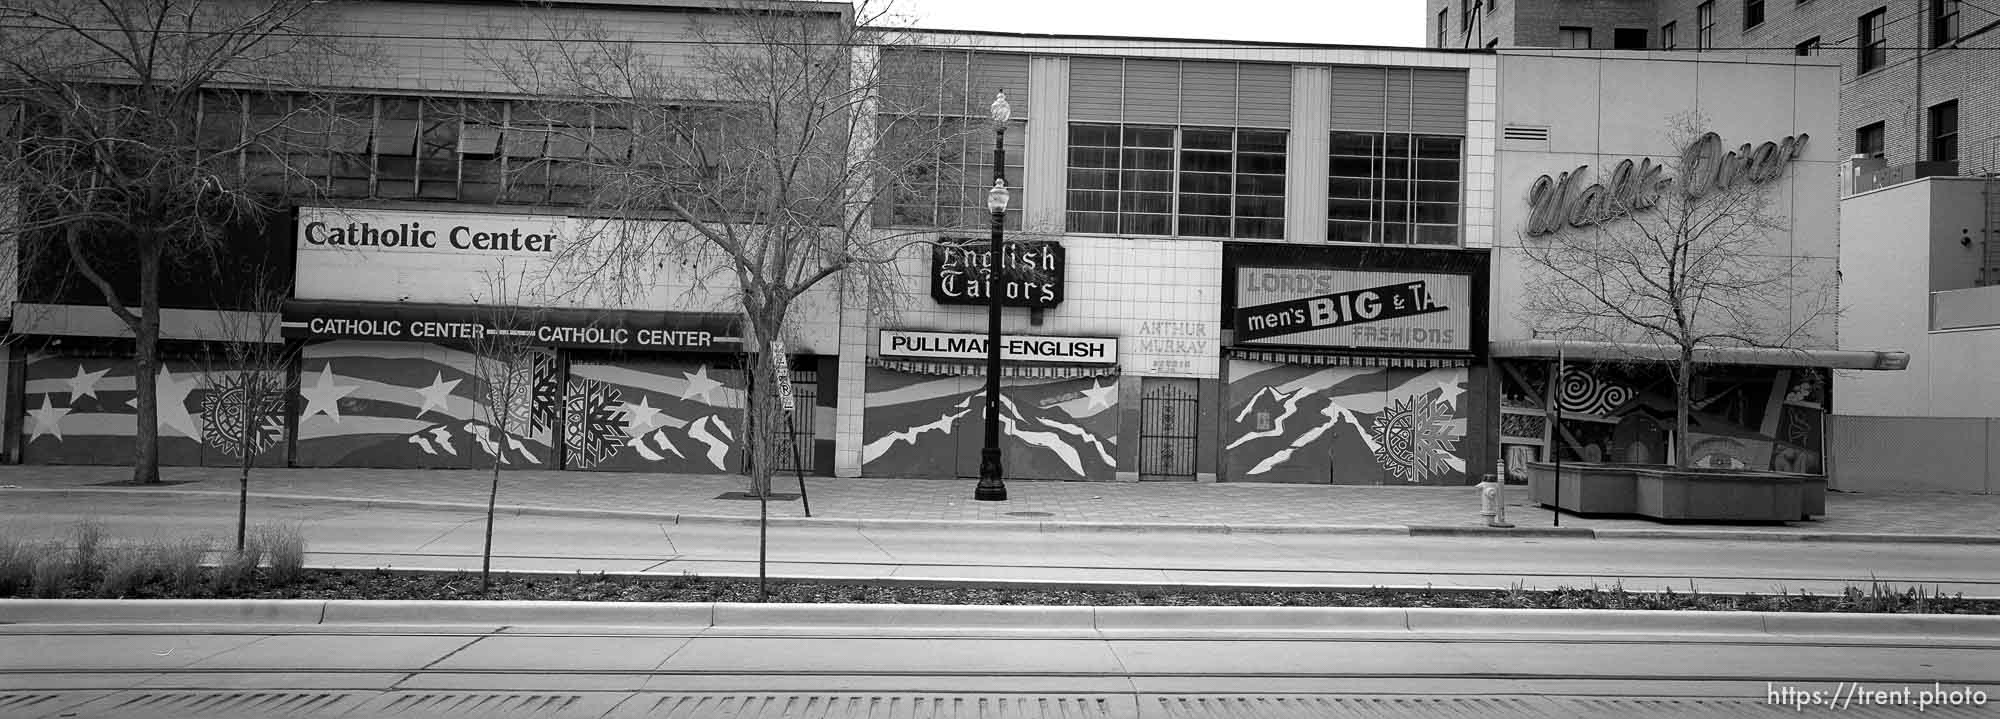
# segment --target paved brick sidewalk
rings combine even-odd
[[[1115,523],[1460,526],[1479,525],[1477,490],[1469,487],[1361,487],[1247,484],[1009,482],[1010,502],[972,502],[973,480],[844,479],[808,477],[814,517],[830,518]],[[1562,527],[1703,531],[1718,530],[1779,533],[1974,535],[2000,538],[2000,496],[1932,493],[1832,494],[1826,519],[1782,525],[1703,525],[1665,524],[1642,519],[1562,518]],[[505,472],[499,502],[504,506],[655,512],[662,514],[755,517],[757,502],[717,499],[718,495],[743,489],[741,477],[722,475],[664,475],[539,471]],[[253,494],[326,496],[363,500],[407,500],[484,505],[489,473],[472,470],[261,469],[252,477]],[[0,466],[0,486],[46,489],[71,488],[110,491],[132,489],[95,486],[129,479],[129,469],[121,467]],[[215,468],[166,468],[161,471],[173,491],[236,492],[235,471]],[[1550,527],[1549,511],[1524,505],[1524,487],[1510,487],[1509,520],[1523,527]],[[773,516],[801,516],[799,501],[772,503]],[[796,481],[787,477],[776,483],[779,492],[796,492]]]

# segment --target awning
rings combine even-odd
[[[1330,352],[1312,352],[1235,349],[1226,350],[1227,358],[1281,364],[1296,364],[1330,366],[1423,368],[1438,368],[1467,366],[1470,359],[1461,357],[1410,356],[1372,354],[1353,354]]]
[[[1116,365],[1031,364],[1002,364],[1002,378],[1065,379],[1116,376],[1120,370]],[[984,362],[960,362],[936,360],[912,360],[869,357],[868,365],[896,371],[941,376],[983,376],[985,368]]]
[[[1697,363],[1869,370],[1902,370],[1908,366],[1909,354],[1899,351],[1823,350],[1751,347],[1698,348],[1693,356]],[[1496,358],[1523,359],[1555,359],[1559,352],[1564,358],[1579,360],[1646,361],[1671,362],[1679,356],[1679,347],[1660,344],[1546,340],[1498,340],[1488,344],[1490,355]]]

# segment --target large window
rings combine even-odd
[[[1396,244],[1454,245],[1458,243],[1460,218],[1460,186],[1463,138],[1454,136],[1396,133],[1334,131],[1330,136],[1328,241]]]
[[[1070,127],[1068,175],[1068,230],[1075,232],[1264,239],[1283,238],[1286,132],[1275,130],[1074,123]]]
[[[1929,109],[1929,141],[1930,161],[1958,161],[1958,102],[1954,100],[1938,104]]]
[[[1931,0],[1930,27],[1930,43],[1932,47],[1941,47],[1956,41],[1959,36],[1959,18],[1960,4],[1959,0]]]
[[[1856,131],[1854,154],[1878,159],[1885,157],[1885,123],[1878,122],[1859,127]]]
[[[1885,65],[1887,45],[1885,30],[1886,18],[1886,8],[1881,8],[1861,16],[1858,21],[1857,36],[1857,73],[1866,73]]]
[[[1661,35],[1661,49],[1668,50],[1676,49],[1676,22],[1668,22],[1662,26]]]
[[[1004,172],[1012,199],[1004,219],[1006,228],[1021,229],[1026,199],[1024,164],[1029,112],[1028,56],[1003,53],[894,49],[884,50],[881,67],[883,75],[878,121],[882,137],[874,157],[885,171],[880,178],[874,216],[877,225],[911,227],[986,228],[992,219],[985,202],[995,176],[993,161],[994,131],[987,116],[996,93],[1005,91],[1013,112],[1004,136]]]
[[[1591,47],[1591,28],[1585,27],[1559,27],[1558,47],[1577,49],[1587,49]]]
[[[1613,49],[1643,50],[1647,48],[1647,30],[1643,28],[1618,28],[1613,30]]]
[[[1696,48],[1700,50],[1713,48],[1714,16],[1714,0],[1710,0],[1700,4],[1697,8],[1697,25]]]
[[[1436,43],[1433,47],[1442,48],[1447,47],[1448,8],[1439,10],[1437,18],[1436,35]]]
[[[1820,36],[1815,36],[1799,43],[1795,47],[1795,55],[1800,56],[1814,56],[1820,53],[1822,46],[1822,42]]]
[[[1744,29],[1748,30],[1762,24],[1765,19],[1765,4],[1763,0],[1745,0],[1743,8],[1744,24]]]

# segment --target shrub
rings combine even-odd
[[[86,519],[75,524],[72,529],[73,551],[71,555],[73,562],[71,574],[78,579],[87,581],[100,574],[103,567],[103,559],[100,555],[104,537],[103,526],[94,520]]]
[[[270,568],[269,579],[274,585],[288,585],[302,577],[306,542],[301,526],[296,522],[263,524],[258,527],[259,541],[267,554]]]
[[[59,598],[65,593],[72,580],[77,565],[70,551],[62,543],[52,542],[44,545],[34,558],[31,572],[33,596],[39,598]]]
[[[120,598],[132,595],[141,587],[162,577],[161,548],[157,546],[134,545],[114,545],[102,550],[103,570],[96,586],[96,596],[103,598]]]
[[[218,562],[211,577],[211,591],[218,595],[230,594],[240,589],[254,576],[263,555],[262,538],[256,533],[251,533],[246,538],[241,552],[226,552]]]
[[[25,593],[32,584],[34,561],[34,554],[28,545],[10,537],[0,537],[0,596],[14,596]]]
[[[186,596],[192,594],[200,584],[202,563],[210,549],[210,541],[204,537],[195,537],[165,542],[160,545],[160,563],[162,576],[176,596]]]

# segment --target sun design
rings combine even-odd
[[[253,455],[262,454],[283,439],[283,393],[277,380],[266,377],[259,385],[251,386],[244,375],[221,377],[201,399],[203,433],[209,445],[232,457],[242,457],[245,420],[244,406],[250,404],[249,421],[258,429],[249,433],[249,450]]]
[[[1396,477],[1410,483],[1419,483],[1430,477],[1446,473],[1458,436],[1450,423],[1452,419],[1450,406],[1446,403],[1433,400],[1430,393],[1396,401],[1373,419],[1372,434],[1376,447],[1374,456],[1379,465]]]

